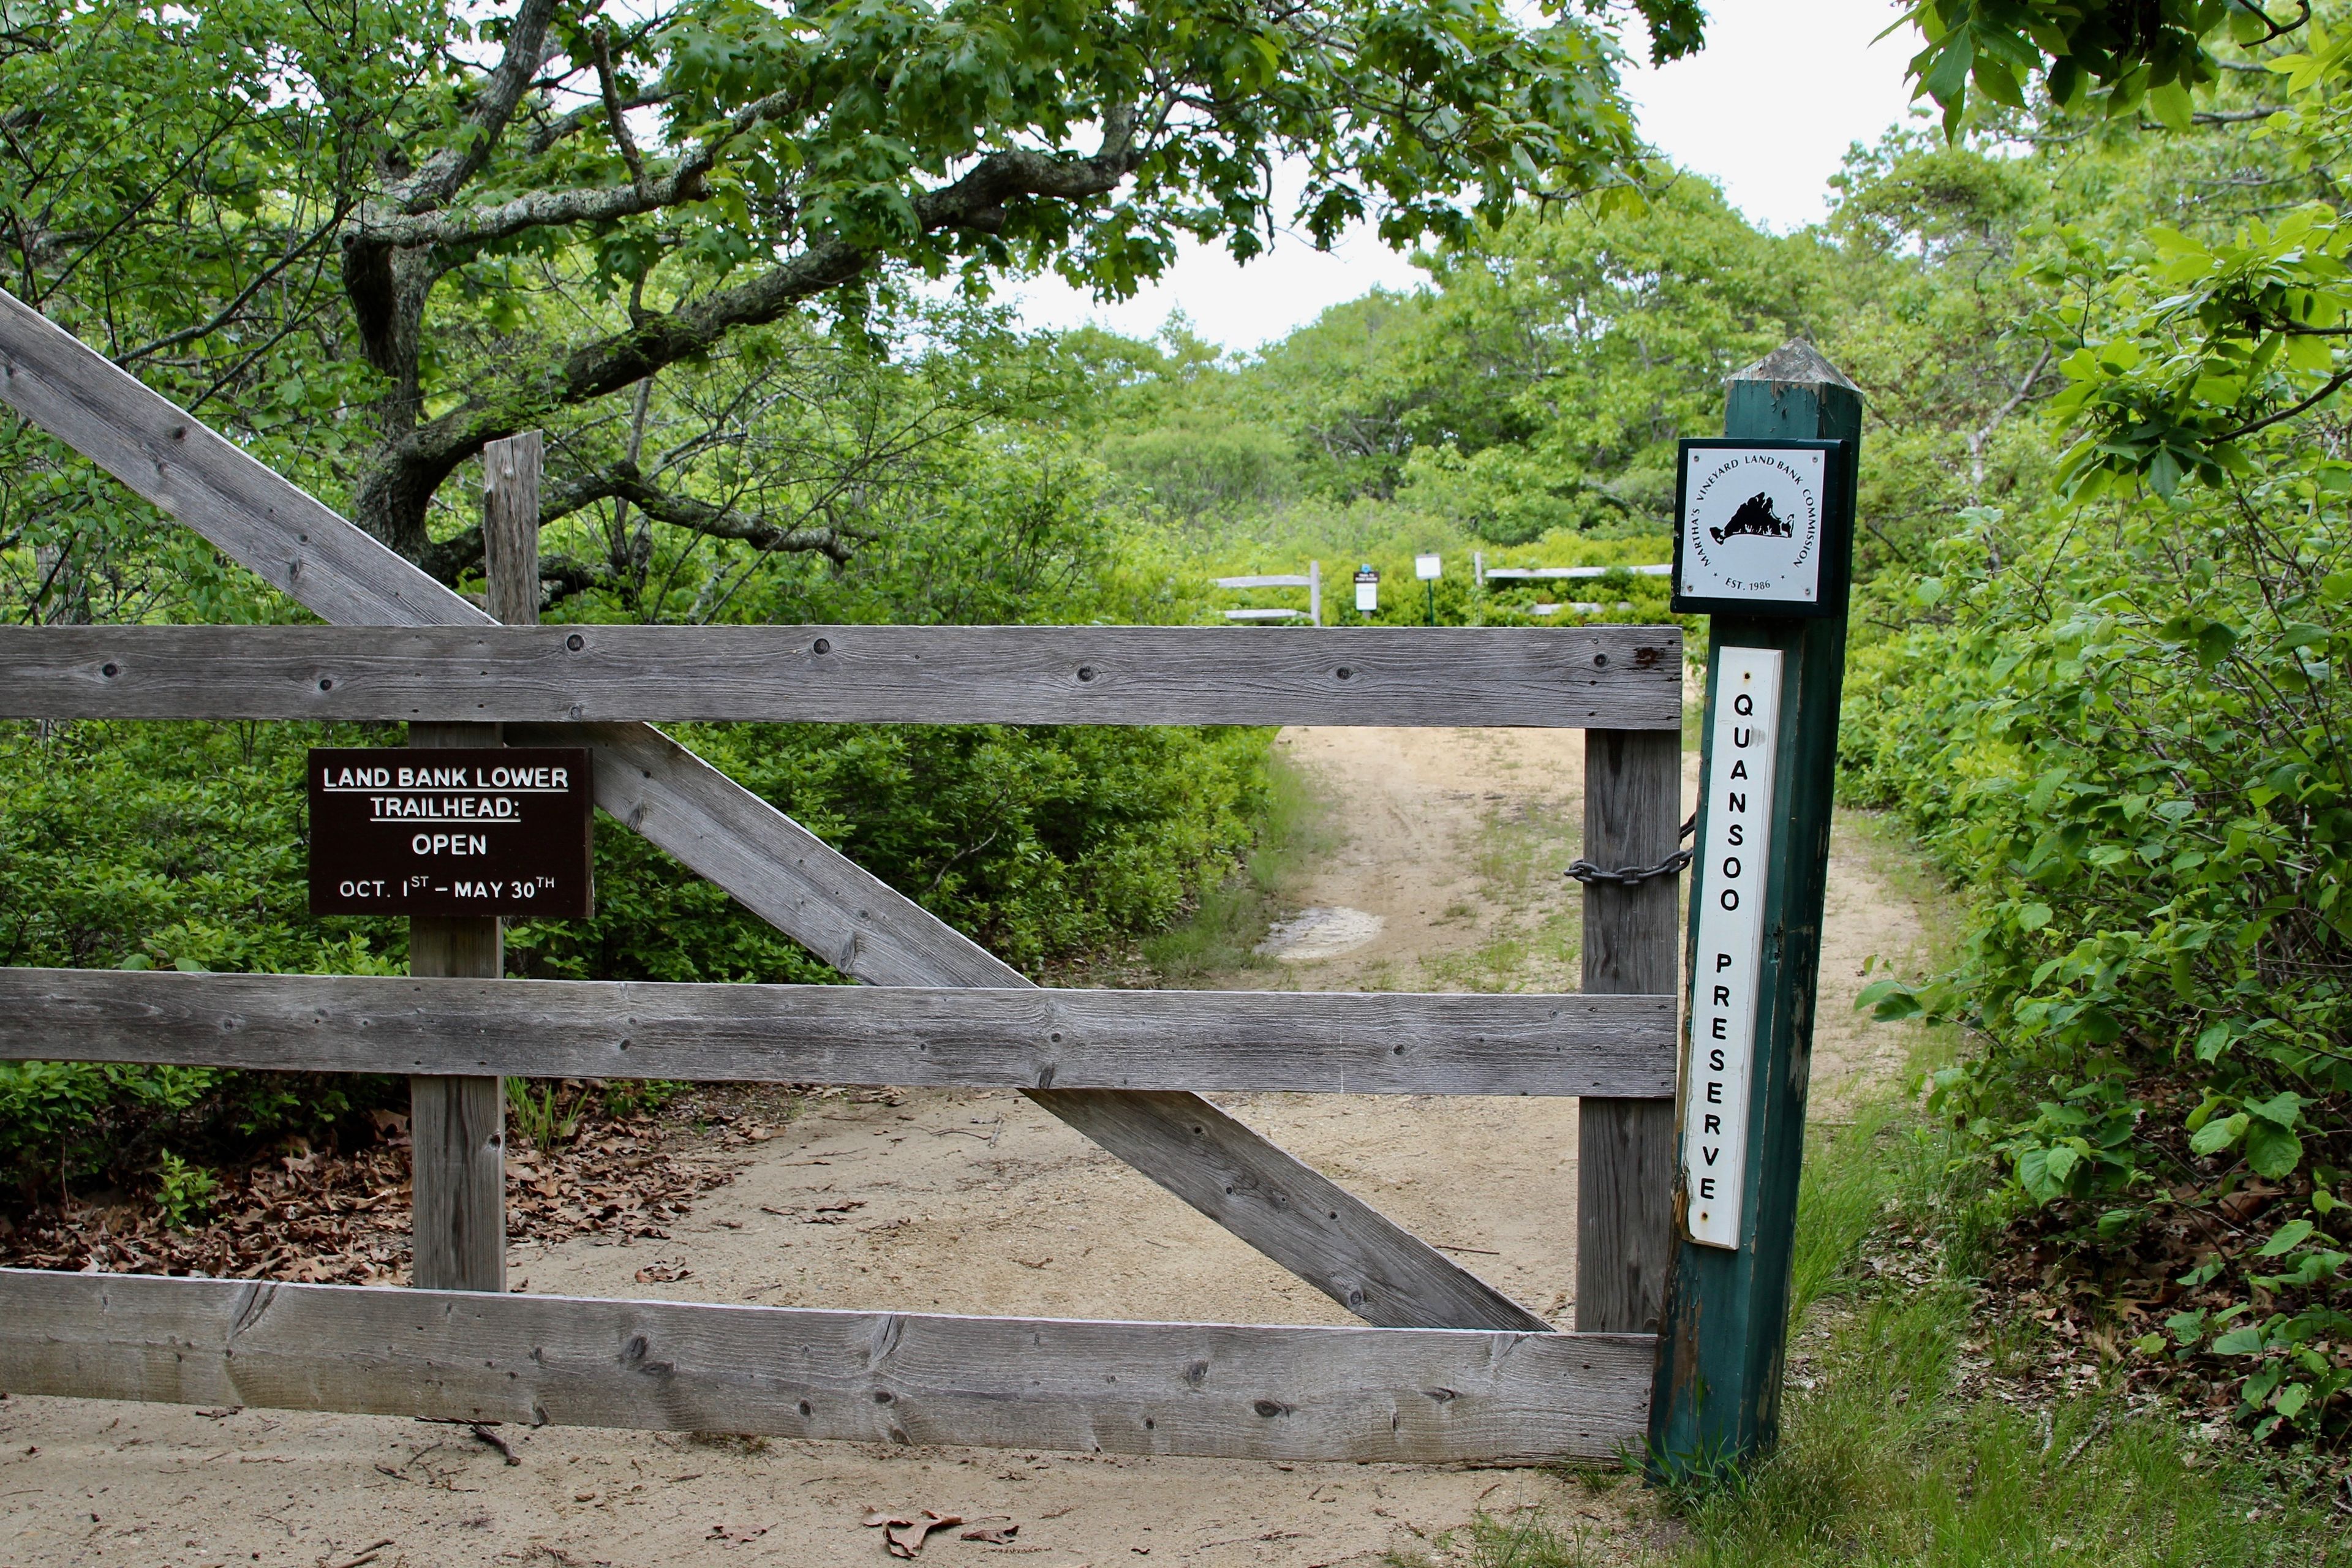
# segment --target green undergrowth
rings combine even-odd
[[[1644,1522],[1640,1535],[1566,1510],[1479,1520],[1455,1549],[1475,1568],[1789,1568],[1858,1564],[1935,1568],[2081,1565],[2155,1568],[2352,1563],[2344,1519],[2325,1498],[2292,1498],[2161,1412],[2133,1413],[2107,1388],[2053,1399],[2032,1394],[2040,1331],[1987,1321],[1972,1277],[1998,1236],[1973,1194],[1985,1155],[1960,1132],[1927,1124],[1892,1099],[1862,1109],[1849,1126],[1815,1128],[1803,1176],[1781,1446],[1770,1458],[1734,1482],[1647,1491],[1632,1474],[1583,1475],[1578,1479]],[[1946,1035],[1928,1039],[1929,1055],[1952,1053]]]
[[[1029,973],[1164,929],[1254,843],[1269,733],[1262,729],[745,724],[677,726],[673,732],[713,764],[958,929]],[[304,773],[308,745],[397,742],[391,726],[94,722],[64,725],[0,722],[0,965],[203,972],[387,974],[406,969],[405,921],[309,914]],[[246,1161],[289,1137],[319,1145],[377,1135],[365,1112],[405,1102],[396,1076],[253,1073],[173,1066],[0,1061],[0,1209],[100,1194],[149,1192],[171,1215],[194,1211],[204,1195],[188,1171]],[[840,974],[622,824],[601,817],[595,829],[596,912],[583,921],[510,922],[506,971],[516,977],[681,982],[830,982]],[[517,1128],[534,1147],[562,1142],[580,1091],[515,1079]]]
[[[2047,1370],[2059,1360],[2042,1325],[2000,1310],[1980,1284],[2008,1237],[2005,1209],[1984,1195],[1994,1154],[1979,1133],[1923,1113],[1914,1093],[1895,1089],[1860,1102],[1843,1124],[1817,1103],[1801,1188],[1781,1444],[1769,1459],[1732,1482],[1651,1489],[1629,1471],[1578,1474],[1595,1504],[1479,1519],[1443,1560],[1485,1568],[1809,1568],[1854,1564],[1882,1568],[2185,1568],[2352,1565],[2352,1521],[2326,1496],[2284,1491],[2277,1469],[2244,1460],[2234,1443],[2212,1444],[2172,1409],[2127,1409],[2118,1385],[2058,1392]],[[1961,927],[1948,895],[1931,885],[1920,857],[1886,818],[1848,812],[1837,820],[1840,846],[1860,849],[1875,877],[1926,914],[1933,945],[1946,945]],[[1906,1084],[1916,1088],[1972,1049],[1956,1027],[1914,1026]]]
[[[1736,1484],[1669,1494],[1662,1500],[1685,1533],[1654,1562],[1762,1568],[1783,1564],[2012,1564],[2218,1565],[2352,1562],[2326,1501],[2300,1502],[2266,1493],[2258,1475],[2216,1455],[2165,1414],[2127,1412],[2113,1390],[2011,1401],[1995,1391],[2036,1364],[2039,1335],[2023,1326],[1987,1323],[1970,1278],[1990,1237],[1962,1179],[1980,1157],[1951,1133],[1884,1105],[1814,1138],[1805,1175],[1795,1292],[1803,1316],[1792,1342],[1782,1445],[1773,1458]],[[1492,1559],[1540,1568],[1607,1559],[1575,1551]]]

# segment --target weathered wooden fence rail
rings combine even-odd
[[[1669,995],[1332,994],[906,988],[0,969],[0,1060],[48,1058],[68,1045],[76,1059],[284,1070],[803,1082],[828,1084],[1652,1098],[1672,1093],[1676,1064],[1676,1000]]]
[[[165,626],[0,628],[0,717],[421,721],[800,721],[937,723],[1545,726],[1678,731],[1682,642],[1676,627],[1337,629],[1315,639],[1238,639],[1224,628],[1126,626],[660,626],[590,625],[465,628]]]
[[[1261,639],[1203,627],[505,627],[2,291],[0,397],[334,627],[19,627],[0,631],[0,717],[409,721],[416,738],[592,747],[596,804],[867,988],[630,985],[498,980],[495,927],[459,953],[453,921],[417,922],[414,979],[0,971],[0,1056],[405,1072],[452,1089],[445,1140],[417,1139],[417,1278],[427,1292],[0,1271],[0,1385],[20,1392],[821,1436],[1315,1459],[1507,1460],[1611,1457],[1644,1437],[1670,1213],[1675,952],[1672,882],[1586,894],[1586,996],[1341,996],[1046,992],[644,721],[675,720],[1580,726],[1588,729],[1587,854],[1613,864],[1673,847],[1683,652],[1675,628],[1371,629]],[[1373,1326],[1339,1330],[986,1319],[503,1296],[498,1209],[498,1074],[1010,1085]],[[1565,1333],[1193,1091],[1201,1088],[1582,1096],[1576,1333]],[[513,475],[488,506],[498,619],[530,619],[530,508]]]
[[[515,1422],[929,1444],[967,1444],[1294,1460],[1510,1461],[1613,1458],[1643,1423],[1654,1344],[1648,1337],[961,1317],[0,1270],[0,1381],[10,1392]]]

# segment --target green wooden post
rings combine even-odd
[[[1715,614],[1711,626],[1704,764],[1713,773],[1721,655],[1727,647],[1778,649],[1782,657],[1769,849],[1767,858],[1739,1246],[1733,1250],[1688,1240],[1691,1197],[1677,1186],[1677,1241],[1668,1276],[1652,1416],[1651,1472],[1658,1477],[1703,1473],[1742,1463],[1770,1449],[1777,1436],[1834,781],[1833,775],[1846,631],[1845,574],[1841,569],[1818,616]],[[1825,548],[1842,564],[1849,548],[1863,404],[1857,388],[1801,339],[1735,374],[1727,384],[1726,437],[1843,441],[1829,461],[1841,467],[1845,507],[1828,510]],[[1705,796],[1690,908],[1710,896]],[[1696,917],[1688,936],[1686,974],[1700,983]]]

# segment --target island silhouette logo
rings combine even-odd
[[[1714,542],[1719,545],[1728,537],[1742,535],[1789,538],[1794,533],[1792,524],[1780,517],[1769,492],[1759,491],[1743,502],[1723,526],[1706,530]]]

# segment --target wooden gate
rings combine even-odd
[[[1278,1458],[1433,1461],[1606,1458],[1644,1441],[1671,1222],[1676,909],[1672,879],[1586,889],[1583,993],[1560,996],[1044,991],[650,726],[648,721],[1568,726],[1588,730],[1585,856],[1605,866],[1658,862],[1676,845],[1683,648],[1675,628],[1362,629],[1262,637],[1216,628],[502,626],[16,300],[0,293],[0,398],[329,623],[326,626],[79,626],[0,629],[0,717],[364,720],[502,725],[509,742],[593,747],[596,803],[866,987],[773,986],[0,970],[0,1058],[189,1064],[238,1068],[1013,1087],[1365,1321],[1349,1328],[1070,1321],[747,1307],[0,1269],[0,1386],[16,1393],[826,1438]],[[1581,1098],[1575,1331],[1560,1331],[1200,1096],[1263,1089],[1357,1093],[1562,1095]]]

